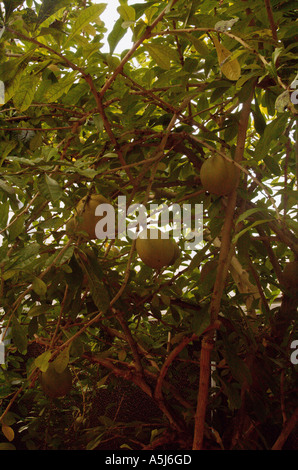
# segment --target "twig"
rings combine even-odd
[[[61,305],[59,317],[58,319],[54,333],[51,339],[50,348],[51,350],[55,342],[56,336],[58,332],[61,321],[65,303],[67,297],[68,291],[68,285],[67,283],[65,290],[63,298]]]
[[[270,24],[271,29],[272,33],[272,36],[275,41],[278,41],[277,32],[277,27],[275,23],[271,7],[270,0],[264,0],[267,13]]]
[[[135,42],[130,50],[126,54],[121,61],[109,79],[105,83],[102,88],[100,92],[100,97],[102,97],[118,76],[122,71],[124,66],[133,55],[134,53],[143,42],[150,37],[153,30],[156,26],[162,19],[166,13],[168,9],[168,4],[153,22],[150,26],[147,27],[145,32],[140,39]],[[178,0],[174,0],[171,6],[173,7]]]
[[[180,429],[182,425],[178,423],[176,418],[172,414],[165,402],[163,396],[162,390],[163,382],[169,367],[178,354],[182,351],[187,344],[197,338],[197,335],[194,334],[189,337],[184,337],[180,344],[178,344],[174,350],[169,354],[164,363],[160,371],[157,381],[154,393],[154,397],[158,404],[160,409],[162,410],[167,417],[170,423],[175,429]]]
[[[62,54],[54,49],[40,42],[34,38],[30,37],[29,37],[18,31],[14,30],[6,25],[6,31],[14,35],[18,38],[25,41],[30,42],[43,49],[45,49],[52,54],[56,55],[61,58],[63,62],[67,64],[71,69],[79,72],[84,77],[88,76],[87,75],[83,69],[72,62],[68,59]]]
[[[118,312],[114,309],[116,316],[123,330],[126,340],[130,346],[135,362],[136,370],[137,372],[142,374],[143,369],[141,361],[139,355],[138,351],[137,346],[129,328],[123,316],[122,312]]]

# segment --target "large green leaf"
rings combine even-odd
[[[62,194],[62,189],[56,180],[46,174],[45,173],[43,180],[40,184],[40,189],[42,193],[45,197],[53,202],[54,202],[58,201],[61,197],[63,193]]]
[[[51,103],[57,100],[70,89],[74,82],[76,74],[76,72],[73,72],[68,74],[57,82],[50,85],[45,93],[45,100],[49,103]]]
[[[122,26],[123,21],[120,17],[115,23],[113,28],[112,30],[109,34],[107,39],[110,47],[110,52],[112,55],[117,45],[126,33],[126,31]]]
[[[37,277],[33,280],[32,287],[35,292],[38,296],[43,296],[46,294],[47,290],[47,286],[43,280]]]
[[[52,354],[50,350],[48,350],[44,352],[37,357],[35,358],[34,362],[36,367],[37,367],[43,372],[45,372],[47,369],[49,364],[49,360],[50,360]]]
[[[43,1],[38,14],[38,25],[39,25],[49,18],[51,16],[57,11],[61,8],[66,6],[71,3],[71,0],[43,0]]]
[[[17,216],[10,227],[9,228],[9,237],[11,240],[15,240],[24,230],[25,222],[25,216],[23,215],[19,216]]]
[[[12,329],[12,336],[13,342],[21,354],[25,354],[27,351],[28,340],[27,339],[27,328],[23,325],[20,322],[18,318],[14,315],[12,317],[11,327]]]
[[[21,112],[27,110],[31,104],[36,90],[36,87],[39,81],[39,77],[30,75],[26,75],[26,76],[22,78],[20,85],[13,97],[13,101],[16,108]]]
[[[100,4],[93,5],[81,11],[77,18],[67,39],[65,43],[65,45],[71,41],[78,34],[82,31],[84,27],[88,25],[89,23],[94,21],[97,20],[101,13],[105,10],[106,6],[107,5],[102,3]]]
[[[193,315],[192,326],[194,333],[199,337],[210,324],[210,314],[207,307],[199,310]]]
[[[157,65],[161,67],[162,69],[169,70],[171,66],[171,60],[168,47],[164,45],[154,44],[150,44],[146,43],[145,47],[154,61],[155,61]]]
[[[268,152],[270,148],[272,142],[279,138],[285,130],[285,127],[288,120],[287,114],[282,114],[277,117],[271,122],[267,125],[261,138],[258,142],[256,146],[256,151],[255,151],[257,159],[259,160],[263,159]]]
[[[128,5],[124,3],[125,4],[123,4],[117,8],[117,10],[120,14],[124,21],[135,21],[136,16],[135,11],[135,9],[131,6]]]
[[[65,348],[64,348],[55,359],[53,362],[54,367],[55,369],[58,373],[62,373],[64,371],[68,364],[70,359],[69,352],[70,346],[69,346]]]

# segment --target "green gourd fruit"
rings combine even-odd
[[[139,256],[144,263],[148,266],[154,269],[160,269],[166,266],[172,265],[180,255],[180,251],[178,246],[175,241],[175,240],[168,238],[167,239],[161,238],[161,231],[157,229],[151,229],[150,231],[146,230],[140,233],[136,241],[136,249]]]
[[[61,372],[57,372],[54,363],[50,363],[46,371],[41,373],[40,380],[42,388],[45,394],[46,395],[52,398],[62,397],[68,394],[72,387],[72,376],[70,370],[68,366]]]
[[[211,194],[215,194],[219,196],[223,196],[228,194],[232,192],[235,188],[237,183],[237,169],[234,164],[226,160],[220,155],[217,154],[212,156],[205,160],[201,168],[200,173],[200,177],[203,188]]]
[[[109,204],[109,201],[103,196],[99,194],[94,194],[90,196],[86,196],[80,200],[76,207],[75,211],[75,215],[66,223],[66,230],[67,234],[71,235],[75,235],[79,232],[83,232],[87,233],[90,239],[96,239],[95,227],[98,222],[103,216],[96,216],[95,213],[96,207],[100,204]]]

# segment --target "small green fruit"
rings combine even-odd
[[[175,241],[169,238],[167,239],[161,239],[161,231],[157,229],[152,229],[149,231],[145,230],[140,233],[136,241],[136,249],[139,256],[144,263],[148,266],[154,269],[160,269],[165,266],[168,266],[173,263],[176,259],[177,254],[177,250],[175,247]]]
[[[60,373],[56,371],[55,367],[53,363],[49,363],[47,370],[41,374],[40,379],[41,385],[43,390],[46,395],[52,398],[62,397],[69,393],[72,387],[72,376],[68,366]]]
[[[203,164],[200,171],[200,177],[204,190],[217,195],[222,196],[226,195],[230,193],[235,189],[237,182],[237,170],[233,163],[231,163],[226,160],[220,155],[216,154],[207,159]]]

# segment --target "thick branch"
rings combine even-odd
[[[278,438],[274,444],[272,448],[272,450],[281,450],[287,439],[296,426],[298,421],[298,408],[296,408],[295,412],[286,424]]]
[[[231,241],[233,226],[233,222],[236,204],[237,187],[228,197],[224,226],[223,227],[220,252],[216,278],[212,295],[210,309],[210,322],[213,323],[217,321],[220,308],[221,300],[230,262],[233,252],[233,248],[231,245]],[[213,345],[213,332],[207,332],[203,338],[200,362],[200,377],[195,424],[193,446],[193,450],[201,450],[203,445],[203,441],[209,385],[211,365],[211,352]],[[251,95],[244,104],[239,121],[237,145],[235,153],[235,160],[238,164],[242,160],[244,151],[248,123],[250,111],[251,101],[253,93]],[[239,168],[238,170],[238,181],[239,179]]]

